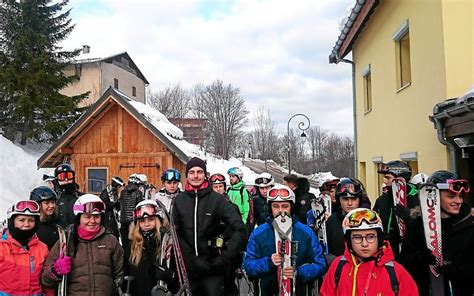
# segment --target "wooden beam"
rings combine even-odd
[[[123,107],[119,105],[117,105],[118,111],[118,117],[117,130],[118,134],[117,139],[117,150],[119,153],[123,152]]]
[[[91,121],[90,122],[84,129],[80,130],[79,131],[79,135],[72,141],[70,145],[73,146],[92,128],[93,128],[96,123],[116,104],[109,103],[109,105],[96,117]]]
[[[63,147],[61,148],[60,148],[58,152],[61,154],[70,155],[71,155],[75,152],[74,151],[73,147]]]
[[[152,157],[156,158],[167,157],[172,157],[170,153],[168,152],[152,152],[146,153],[141,152],[137,153],[105,153],[83,154],[74,154],[74,157],[78,159],[79,158],[83,159],[94,158],[102,158],[100,157],[109,158],[127,158],[148,157]]]

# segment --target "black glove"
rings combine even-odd
[[[157,280],[161,280],[168,283],[172,281],[174,279],[175,275],[176,274],[164,265],[159,265],[158,267],[157,265],[155,272],[155,276]]]
[[[443,265],[439,266],[435,269],[436,271],[437,272],[447,276],[451,278],[454,277],[454,276],[456,272],[456,266],[450,261],[443,261]]]
[[[394,208],[393,210],[395,215],[405,221],[407,221],[411,219],[410,211],[411,210],[406,207],[400,204],[397,204]]]
[[[202,276],[207,275],[209,274],[211,270],[211,266],[207,261],[196,256],[191,261],[191,266],[193,273],[197,276]]]
[[[418,255],[421,260],[421,262],[425,265],[434,265],[436,262],[436,258],[432,253],[432,251],[427,248],[426,248],[423,250],[418,252]]]
[[[217,274],[220,273],[224,272],[227,268],[231,268],[231,264],[230,260],[226,257],[222,255],[215,258],[210,261],[210,264],[212,272]]]

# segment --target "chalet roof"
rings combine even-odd
[[[334,47],[333,48],[329,57],[329,63],[338,63],[342,59],[351,51],[354,44],[358,37],[369,20],[375,9],[379,3],[379,0],[356,0],[356,3],[352,9],[350,14],[346,21],[342,30]]]
[[[146,84],[149,84],[148,80],[145,77],[138,67],[134,62],[128,53],[126,51],[121,53],[120,53],[103,58],[97,58],[79,59],[72,62],[74,64],[84,64],[88,63],[105,62],[110,63],[115,59],[122,57],[126,58],[130,61],[129,66],[137,72],[137,76],[143,80]]]
[[[108,104],[114,101],[122,107],[133,117],[138,121],[166,146],[170,151],[173,154],[185,164],[193,154],[182,149],[179,142],[186,142],[182,140],[182,131],[168,122],[164,124],[160,123],[164,120],[168,121],[162,114],[155,110],[158,113],[153,114],[146,108],[152,108],[134,100],[123,93],[111,87],[107,91],[103,93],[100,99],[93,104],[89,108],[84,114],[80,116],[78,120],[67,129],[54,145],[53,145],[38,159],[37,164],[38,168],[45,167],[54,167],[57,160],[61,155],[61,148],[65,148],[70,143],[84,130],[90,125],[92,120],[102,112],[107,109]],[[156,114],[158,114],[163,117],[158,119]]]

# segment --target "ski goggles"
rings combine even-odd
[[[165,181],[179,181],[181,177],[180,173],[178,171],[174,170],[169,170],[165,171],[162,177],[162,180]]]
[[[360,184],[355,183],[351,180],[346,181],[342,181],[336,186],[337,190],[336,195],[341,196],[349,196],[360,197],[362,194],[362,189],[360,185]]]
[[[84,204],[74,205],[73,210],[77,211],[81,213],[97,214],[106,212],[105,211],[105,204],[102,202],[96,201],[98,202],[88,202]]]
[[[212,174],[214,175],[210,176],[209,181],[212,183],[224,183],[225,181],[225,177],[221,174]]]
[[[288,189],[284,188],[273,188],[268,191],[267,199],[271,200],[275,199],[279,197],[284,200],[285,199],[290,199],[292,196],[291,192]]]
[[[27,211],[29,211],[31,213],[39,213],[39,204],[36,202],[31,200],[28,200],[24,201],[20,201],[13,205],[12,208],[12,212],[20,213],[24,213]]]
[[[326,182],[321,186],[321,190],[326,191],[336,188],[337,184],[338,184],[338,180],[334,180]]]
[[[268,184],[272,182],[272,179],[263,177],[262,177],[255,179],[255,184],[257,185]]]
[[[468,182],[467,180],[459,179],[448,179],[447,181],[446,179],[446,183],[437,183],[436,186],[437,186],[439,190],[448,190],[454,193],[460,193],[463,191],[467,193],[470,191],[470,187]]]
[[[133,213],[134,220],[141,219],[145,217],[156,216],[161,216],[161,209],[158,207],[150,204],[146,204],[135,209]]]
[[[229,175],[238,175],[236,176],[240,175],[238,173],[238,169],[236,168],[230,168],[227,173]]]
[[[74,178],[74,173],[72,172],[62,172],[57,175],[57,179],[60,181],[73,180]]]
[[[346,225],[343,225],[343,227],[349,227],[349,228],[361,226],[364,221],[369,224],[375,224],[380,223],[380,219],[376,212],[368,209],[364,210],[362,210],[353,212],[351,215],[347,216],[345,220],[344,221]]]

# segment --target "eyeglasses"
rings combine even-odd
[[[215,174],[211,175],[209,179],[211,183],[224,182],[225,182],[225,177],[221,174]]]
[[[271,200],[276,198],[279,197],[283,199],[289,199],[291,196],[291,194],[289,190],[285,188],[273,188],[268,191],[268,196],[267,198]]]
[[[272,180],[269,178],[261,177],[256,179],[255,180],[255,184],[259,185],[263,184],[267,184],[271,182]]]
[[[347,218],[348,227],[357,227],[361,225],[364,220],[369,224],[375,224],[381,221],[375,212],[368,209],[367,210],[363,210],[354,212],[349,216]]]
[[[102,202],[90,202],[80,205],[74,205],[73,209],[80,212],[85,213],[101,213],[105,212],[105,204]]]
[[[31,213],[39,213],[39,205],[37,202],[29,200],[25,200],[27,201],[20,201],[13,205],[12,207],[12,211],[14,212],[18,212],[23,213],[27,211],[28,211]]]
[[[141,219],[145,217],[146,216],[150,217],[151,216],[157,216],[160,214],[161,210],[161,209],[153,205],[149,204],[136,208],[133,213],[134,219]]]
[[[471,190],[470,189],[469,184],[467,180],[457,179],[458,180],[452,179],[450,179],[446,180],[446,183],[438,183],[436,184],[439,190],[448,190],[454,193],[460,193],[463,191],[467,193]]]
[[[58,174],[57,178],[59,181],[72,180],[74,177],[74,173],[72,172],[62,172]]]
[[[351,237],[352,241],[356,244],[361,244],[363,241],[365,239],[367,243],[374,243],[377,237],[377,235],[375,234],[369,234],[364,236],[360,235],[352,235]]]

